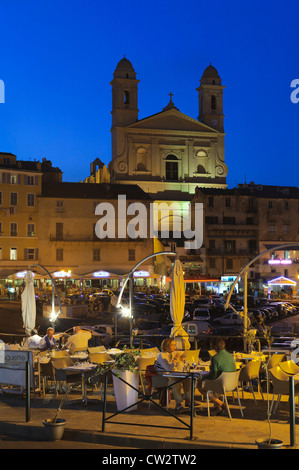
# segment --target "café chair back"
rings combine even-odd
[[[273,396],[270,409],[270,413],[271,415],[274,403],[275,394],[277,395],[276,402],[273,414],[275,414],[278,408],[280,401],[282,395],[289,395],[289,382],[290,374],[285,373],[281,368],[279,364],[273,368],[269,370],[269,378],[271,381],[273,388],[272,392]],[[295,396],[299,396],[299,381],[295,381]]]
[[[198,350],[185,350],[181,356],[181,360],[184,361],[185,361],[191,364],[192,362],[196,364],[199,358],[200,349],[196,349]]]
[[[140,352],[142,356],[146,356],[148,354],[154,354],[158,355],[160,352],[159,348],[158,347],[154,347],[152,348],[144,349],[140,349]]]
[[[267,360],[267,364],[268,370],[269,370],[273,368],[281,362],[282,362],[285,357],[285,354],[275,354],[277,353],[273,354],[269,360],[269,363]]]
[[[244,400],[244,382],[248,382],[254,399],[255,405],[256,403],[255,395],[254,393],[252,380],[256,380],[258,384],[258,390],[261,395],[263,400],[264,400],[263,393],[262,395],[260,380],[259,376],[261,367],[261,361],[258,361],[252,360],[241,368],[240,370],[239,381],[241,383],[242,391],[242,397]]]
[[[55,380],[55,395],[57,395],[57,382],[66,382],[66,403],[67,401],[67,397],[69,389],[68,384],[82,383],[82,378],[81,374],[75,371],[68,371],[64,370],[65,367],[69,367],[74,365],[74,361],[69,357],[64,357],[60,358],[51,360],[53,369],[53,373]]]
[[[170,389],[163,390],[163,388],[168,386],[168,378],[158,375],[154,365],[148,365],[146,368],[145,378],[148,384],[148,392],[150,396],[155,388],[159,393],[159,401],[161,406],[165,406],[165,400],[167,408],[168,409],[170,399]],[[149,410],[150,408],[151,402],[149,401]]]
[[[166,405],[167,411],[169,407],[170,395],[170,389],[163,390],[163,388],[168,386],[169,385],[169,381],[167,377],[164,377],[159,375],[156,375],[152,376],[152,389],[158,389],[159,391],[159,399],[161,404],[163,400],[163,394],[167,393],[166,394]],[[149,409],[150,407],[150,401],[149,403]]]
[[[92,353],[89,353],[89,361],[96,364],[103,364],[103,363],[108,361],[112,361],[112,359],[110,355],[108,353],[104,352],[96,352]]]
[[[89,347],[88,349],[88,353],[92,353],[105,352],[106,350],[105,346],[101,345],[102,346],[93,347]]]
[[[53,350],[49,352],[50,356],[52,359],[56,359],[64,357],[69,357],[69,353],[65,350],[58,351],[54,350]]]
[[[48,379],[52,382],[56,381],[55,380],[55,376],[53,371],[53,367],[51,361],[50,361],[46,363],[44,363],[40,362],[40,370],[42,385],[43,396],[45,396],[46,391],[48,388]]]
[[[138,367],[139,371],[141,387],[142,387],[143,394],[145,394],[144,380],[142,379],[144,378],[147,366],[151,365],[155,365],[154,364],[156,360],[156,357],[152,356],[154,357],[137,357],[136,362],[136,366]]]
[[[71,346],[69,350],[70,355],[74,355],[77,352],[84,352],[88,353],[88,347],[82,348],[76,348],[72,346]]]
[[[227,409],[230,420],[232,419],[227,399],[227,392],[232,392],[236,391],[241,415],[243,417],[243,413],[239,395],[238,386],[240,370],[233,372],[222,372],[220,376],[216,379],[212,380],[206,379],[205,382],[205,389],[207,393],[207,397],[208,415],[210,418],[209,397],[209,393],[217,393],[223,395],[224,399]]]
[[[217,354],[217,351],[215,350],[209,350],[208,352],[210,356],[211,357],[212,357]]]
[[[279,366],[282,370],[284,372],[287,374],[294,375],[299,374],[299,367],[294,361],[290,360],[288,361],[284,361],[279,363]]]

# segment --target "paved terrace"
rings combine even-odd
[[[268,439],[269,428],[266,416],[267,402],[262,400],[261,396],[256,394],[257,406],[253,402],[252,394],[245,392],[244,399],[241,399],[244,415],[242,420],[236,396],[234,402],[229,398],[232,420],[230,421],[227,414],[208,418],[206,401],[200,401],[200,405],[196,407],[200,414],[194,417],[194,439],[190,442],[188,429],[172,429],[143,427],[137,424],[149,424],[168,426],[182,426],[179,422],[154,406],[149,411],[147,401],[140,405],[137,411],[118,415],[113,420],[128,424],[122,425],[106,423],[105,432],[102,432],[102,403],[89,403],[86,407],[79,403],[65,405],[61,416],[67,420],[63,440],[82,442],[93,444],[97,443],[115,447],[128,447],[146,449],[257,449],[255,439]],[[20,396],[6,393],[0,397],[0,433],[11,436],[29,439],[33,441],[45,440],[44,428],[41,422],[45,419],[53,417],[58,407],[59,399],[53,400],[53,394],[48,394],[44,398],[37,396],[31,400],[31,419],[30,423],[25,423],[25,400]],[[290,448],[289,410],[287,397],[283,397],[277,412],[272,421],[272,438],[279,439],[284,442],[284,448]],[[116,407],[112,389],[109,388],[107,400],[107,417],[116,411]],[[170,410],[188,423],[190,419],[188,411],[174,412],[174,399],[170,405]],[[73,392],[69,399],[80,399],[82,393],[78,389],[78,393]],[[296,448],[299,447],[299,430],[296,426]],[[96,390],[91,398],[100,400],[100,394]],[[299,422],[299,414],[296,408],[296,424]],[[137,423],[131,427],[128,423]],[[196,401],[201,399],[196,394]]]

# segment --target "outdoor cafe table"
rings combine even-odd
[[[264,354],[258,354],[260,353],[255,354],[237,353],[235,353],[234,356],[235,361],[248,362],[248,361],[257,360],[264,362],[268,359],[267,358]]]
[[[81,373],[82,393],[82,400],[81,402],[86,405],[88,400],[87,397],[87,390],[85,380],[85,374],[93,370],[97,367],[97,365],[92,363],[78,363],[71,366],[68,366],[61,369],[65,371],[66,372],[68,371]]]

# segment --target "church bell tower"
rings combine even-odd
[[[124,57],[124,58],[119,61],[113,75],[113,80],[109,83],[112,87],[112,128],[119,126],[126,126],[135,122],[138,120],[138,86],[139,80],[136,79],[136,73],[130,61]]]
[[[200,85],[197,89],[199,97],[199,113],[198,120],[203,123],[223,133],[224,129],[223,100],[223,90],[225,87],[221,85],[221,79],[215,67],[210,64],[205,70],[200,81]]]

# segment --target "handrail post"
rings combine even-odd
[[[289,398],[290,418],[290,446],[295,447],[295,404],[294,383],[294,376],[290,376],[289,379]]]
[[[31,385],[31,367],[30,363],[29,358],[28,359],[25,366],[26,368],[26,422],[29,422],[31,418],[31,405],[30,401]]]

